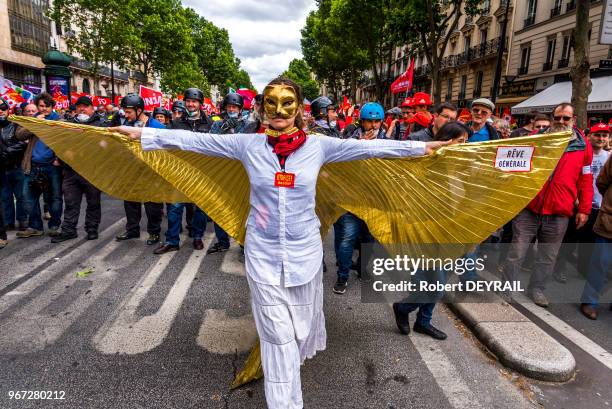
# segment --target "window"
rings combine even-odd
[[[476,84],[473,93],[473,97],[476,98],[481,96],[483,79],[483,71],[478,71],[476,77]]]
[[[83,93],[91,95],[90,88],[90,83],[89,79],[85,78],[82,83],[82,91]]]
[[[13,82],[16,86],[31,85],[37,87],[42,87],[41,75],[41,71],[36,69],[31,68],[12,64],[4,62],[3,64],[4,77],[9,80]]]
[[[8,0],[8,9],[11,38],[11,48],[31,54],[41,56],[48,50],[48,40],[51,35],[50,20],[44,15],[48,7],[48,0]]]
[[[464,100],[465,98],[466,91],[467,85],[467,75],[462,75],[461,80],[460,90],[458,98],[460,100]]]
[[[526,27],[532,25],[535,23],[535,18],[537,7],[537,0],[528,0],[527,11],[527,15],[523,25]]]
[[[471,39],[469,35],[468,35],[464,37],[464,51],[466,54],[469,50],[471,45]]]
[[[561,54],[562,59],[569,59],[570,51],[570,35],[566,35],[563,37],[562,56]]]
[[[446,101],[452,101],[452,94],[453,82],[453,78],[448,78],[447,81],[447,86],[446,97]]]
[[[488,35],[487,29],[484,29],[480,30],[480,44],[485,44],[487,41],[487,33]]]
[[[521,59],[520,66],[518,74],[523,75],[527,74],[529,65],[531,46],[529,45],[530,46],[523,47],[521,50]]]
[[[482,4],[482,15],[488,15],[490,11],[490,0],[484,0]]]
[[[556,38],[550,38],[548,41],[547,46],[546,61],[543,66],[543,71],[547,71],[552,69],[553,67],[553,62],[555,53],[556,43]]]

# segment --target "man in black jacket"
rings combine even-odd
[[[85,194],[87,205],[85,219],[85,228],[88,240],[94,240],[98,238],[98,230],[101,219],[101,191],[94,186],[66,164],[62,162],[63,168],[63,174],[62,189],[65,203],[64,218],[61,225],[61,233],[57,236],[52,238],[51,243],[59,243],[68,240],[73,239],[77,237],[77,225],[80,212],[82,198]],[[87,125],[101,127],[106,126],[107,120],[94,110],[93,104],[90,98],[85,96],[80,96],[76,102],[76,115],[70,122]]]
[[[5,176],[5,172],[15,171],[20,169],[21,161],[26,147],[26,143],[22,141],[18,141],[15,137],[15,132],[18,126],[13,123],[8,121],[8,117],[9,105],[4,99],[0,98],[0,190],[3,190],[3,183]],[[0,200],[0,249],[5,247],[7,243],[7,238],[5,226],[4,211],[4,205],[3,200]],[[12,191],[9,200],[13,200]],[[22,177],[21,180],[23,185],[23,172],[21,172]],[[8,221],[12,224],[12,219]]]
[[[473,101],[471,110],[472,116],[472,121],[469,121],[466,125],[470,131],[468,139],[468,142],[477,142],[501,139],[498,133],[489,121],[495,109],[495,104],[487,98],[480,98]]]

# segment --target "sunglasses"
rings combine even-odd
[[[545,129],[549,127],[546,125],[540,125],[538,126],[534,126],[535,129]]]
[[[555,116],[552,118],[556,121],[560,121],[562,120],[565,121],[569,121],[573,118],[570,116]]]

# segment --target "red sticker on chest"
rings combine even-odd
[[[275,187],[279,187],[294,188],[295,178],[295,174],[291,173],[280,172],[276,172],[275,177],[274,185]]]

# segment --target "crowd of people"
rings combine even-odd
[[[447,102],[434,105],[429,94],[417,92],[396,107],[386,110],[378,103],[371,101],[342,112],[330,97],[321,96],[313,100],[304,118],[306,131],[344,139],[385,139],[419,141],[452,141],[456,143],[470,143],[569,130],[573,131],[573,137],[552,175],[535,199],[510,223],[504,226],[501,242],[511,243],[500,268],[507,280],[516,279],[529,247],[535,241],[542,244],[537,254],[529,288],[532,300],[543,308],[549,304],[545,295],[546,281],[551,276],[562,283],[568,280],[564,268],[554,269],[562,243],[575,242],[592,244],[577,247],[579,270],[587,279],[580,309],[587,318],[597,319],[599,297],[605,286],[612,259],[609,244],[612,239],[612,163],[608,160],[610,147],[610,126],[601,122],[582,132],[575,126],[574,107],[568,103],[560,103],[551,114],[533,113],[526,116],[523,126],[511,131],[508,121],[494,117],[495,104],[484,97],[472,101],[469,118],[458,119],[458,108]],[[43,219],[47,220],[46,233],[54,244],[75,239],[83,196],[86,202],[84,229],[88,240],[97,240],[102,213],[100,191],[59,158],[35,135],[9,121],[9,104],[2,100],[0,104],[2,206],[0,210],[0,248],[7,246],[7,230],[17,230],[16,238],[26,239],[45,235]],[[32,102],[13,109],[14,114],[102,127],[125,125],[135,127],[180,129],[212,134],[263,133],[268,124],[259,114],[263,95],[256,95],[251,109],[245,109],[243,97],[235,92],[227,94],[220,105],[221,115],[210,115],[203,109],[204,93],[196,87],[183,92],[183,100],[175,100],[170,111],[160,107],[147,113],[142,97],[135,94],[125,96],[118,107],[111,105],[95,107],[90,97],[82,96],[65,113],[56,112],[54,99],[47,93],[38,94]],[[146,216],[147,245],[154,246],[153,253],[157,255],[179,250],[184,212],[186,216],[186,229],[195,250],[203,250],[203,236],[208,218],[202,210],[190,203],[141,203],[125,201],[126,228],[115,240],[121,241],[139,238],[143,205]],[[360,270],[360,262],[353,262],[353,250],[361,244],[373,241],[366,224],[355,215],[346,212],[334,224],[337,279],[332,291],[342,295],[347,289],[351,270]],[[419,307],[418,331],[443,340],[446,335],[431,325],[432,305],[404,304],[393,306],[401,333],[407,333],[408,313]],[[216,240],[206,253],[224,252],[230,248],[230,237],[220,226],[213,222]],[[163,215],[167,216],[165,239],[161,238]]]

